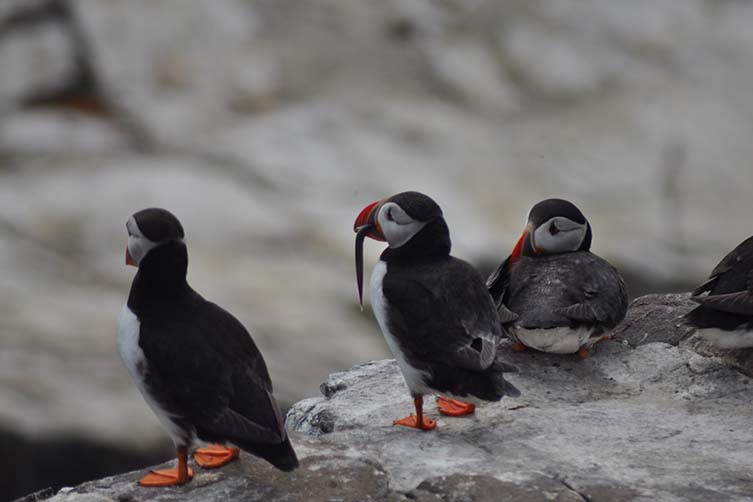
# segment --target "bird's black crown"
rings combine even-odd
[[[133,216],[134,220],[145,237],[154,242],[162,242],[184,238],[184,230],[179,220],[171,213],[165,209],[157,208],[148,208],[137,212]]]

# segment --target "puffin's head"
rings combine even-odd
[[[524,231],[512,252],[511,257],[513,261],[522,256],[534,257],[544,255],[564,253],[578,251],[588,251],[591,245],[592,235],[590,225],[580,210],[571,202],[561,199],[546,199],[533,206],[528,215],[528,220]]]
[[[128,239],[125,258],[126,264],[138,267],[145,256],[154,248],[172,241],[182,241],[184,237],[184,231],[180,222],[173,214],[166,210],[158,208],[148,208],[137,212],[130,217],[126,224]]]
[[[399,248],[409,241],[430,222],[442,216],[441,208],[429,197],[419,192],[409,191],[397,194],[385,199],[371,203],[362,210],[354,222],[354,232],[363,232],[365,236],[381,241],[386,241],[390,248]]]
[[[408,243],[428,225],[442,218],[442,211],[438,204],[429,197],[421,193],[413,191],[406,191],[372,203],[363,208],[356,219],[353,228],[356,233],[356,263],[359,298],[362,305],[363,262],[363,246],[364,238],[368,237],[380,241],[386,241],[391,249],[400,249]],[[446,243],[449,247],[449,236]]]

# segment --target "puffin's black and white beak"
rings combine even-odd
[[[356,232],[355,251],[356,270],[359,302],[363,311],[362,293],[363,289],[363,243],[366,236],[379,241],[386,241],[376,217],[379,208],[382,201],[378,200],[364,207],[359,214],[354,223],[354,232]]]
[[[128,247],[126,245],[125,256],[125,261],[126,265],[130,265],[135,267],[139,267],[135,260],[131,257]]]
[[[535,246],[534,233],[535,230],[533,222],[528,222],[521,236],[513,249],[510,257],[512,262],[513,262],[520,258],[523,254],[526,243],[526,239],[529,239],[531,248],[537,255],[542,253],[543,250]]]

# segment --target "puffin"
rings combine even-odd
[[[584,358],[588,357],[594,344],[609,338],[608,333],[626,316],[628,297],[624,281],[616,269],[606,261],[591,252],[592,232],[590,224],[580,210],[567,200],[553,198],[541,201],[534,205],[529,212],[525,229],[510,255],[487,280],[487,287],[498,309],[499,316],[513,343],[513,350],[520,353],[527,347],[545,352],[563,354],[577,353]]]
[[[369,285],[371,305],[378,324],[404,378],[414,402],[415,413],[392,424],[428,431],[436,428],[436,421],[423,414],[423,395],[438,394],[437,404],[441,413],[451,416],[472,414],[478,401],[499,401],[504,395],[516,396],[520,393],[502,374],[516,370],[498,358],[498,349],[504,337],[495,307],[484,285],[482,276],[468,263],[450,255],[451,245],[448,227],[438,204],[428,196],[414,191],[406,191],[369,204],[359,214],[354,223],[356,235],[356,273],[360,301],[363,306],[363,244],[366,237],[379,241],[387,241],[387,246],[373,270]]]
[[[183,227],[176,217],[165,209],[148,208],[131,215],[126,224],[128,239],[125,254],[125,263],[138,268],[126,303],[119,314],[117,342],[119,354],[137,387],[175,444],[178,461],[177,468],[151,471],[138,482],[143,486],[168,486],[184,484],[194,476],[187,464],[188,448],[195,444],[206,444],[193,455],[197,464],[205,469],[219,467],[239,456],[239,448],[265,460],[285,472],[298,467],[298,460],[289,439],[264,359],[247,330],[235,317],[217,305],[206,300],[190,287],[187,281],[188,256]]]
[[[700,305],[685,315],[686,324],[697,328],[699,334],[719,348],[730,349],[753,347],[753,236],[741,243],[721,260],[712,271],[709,279],[694,290],[690,299]]]

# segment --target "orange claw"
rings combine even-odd
[[[524,351],[526,347],[521,343],[516,341],[516,342],[513,343],[512,349],[514,352],[519,353]]]
[[[413,428],[425,431],[433,430],[436,426],[436,421],[424,417],[422,408],[423,404],[423,396],[414,397],[414,403],[416,410],[416,415],[411,414],[410,416],[402,419],[393,421],[393,425],[399,425]]]
[[[179,448],[177,452],[178,460],[178,466],[174,468],[151,471],[139,481],[139,485],[147,487],[160,487],[180,485],[184,484],[191,480],[194,474],[192,469],[187,466],[187,448]]]
[[[239,456],[240,450],[237,448],[230,448],[217,444],[213,444],[207,447],[197,449],[194,454],[194,459],[199,466],[205,469],[217,468],[227,464]]]
[[[443,397],[437,397],[437,406],[440,413],[444,415],[456,417],[468,415],[474,413],[476,408],[474,404],[460,401]]]

